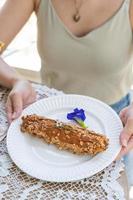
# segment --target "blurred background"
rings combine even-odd
[[[41,81],[40,78],[40,70],[41,66],[40,62],[40,58],[39,58],[36,46],[37,31],[36,28],[36,17],[33,13],[29,20],[13,41],[4,52],[2,56],[7,63],[12,66],[16,68],[22,75],[31,80],[39,82]],[[5,0],[0,0],[0,7],[4,4]]]

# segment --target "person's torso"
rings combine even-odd
[[[130,0],[125,0],[121,7],[115,15],[102,25],[82,37],[77,37],[69,31],[69,30],[63,23],[57,14],[52,4],[51,0],[41,0],[37,16],[38,18],[38,48],[42,63],[42,76],[44,81],[49,87],[53,87],[65,91],[63,92],[81,94],[95,97],[109,104],[113,103],[118,100],[127,93],[132,81],[132,73],[131,60],[133,43],[132,42],[132,32],[129,17],[129,6]]]

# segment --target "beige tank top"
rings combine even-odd
[[[125,0],[124,2],[116,14],[101,26],[90,32],[86,35],[82,37],[77,37],[72,34],[63,23],[57,14],[52,4],[51,0],[41,0],[41,1],[37,15],[38,31],[38,49],[41,59],[42,66],[41,71],[42,80],[47,86],[62,90],[67,93],[79,94],[91,96],[99,99],[109,104],[115,103],[125,95],[126,95],[130,88],[132,83],[132,65],[133,39],[129,16],[129,8],[130,0]]]

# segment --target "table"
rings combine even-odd
[[[114,162],[109,166],[102,171],[91,177],[80,181],[75,182],[63,183],[52,183],[39,180],[31,177],[22,171],[13,163],[8,154],[6,146],[6,138],[0,142],[0,199],[3,200],[109,200],[121,200],[128,199],[128,191],[126,177],[124,172],[124,166],[122,161]],[[0,132],[7,133],[8,126],[5,109],[5,104],[9,90],[0,86]],[[63,94],[62,92],[54,89],[50,89],[46,86],[37,84],[33,84],[33,86],[37,92],[37,99],[39,99],[50,96],[56,95]]]

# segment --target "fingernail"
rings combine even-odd
[[[122,141],[122,145],[125,147],[127,147],[127,141],[125,139]]]
[[[13,120],[15,118],[17,113],[15,111],[12,116]]]
[[[9,125],[10,124],[11,124],[12,121],[10,117],[8,120]]]

